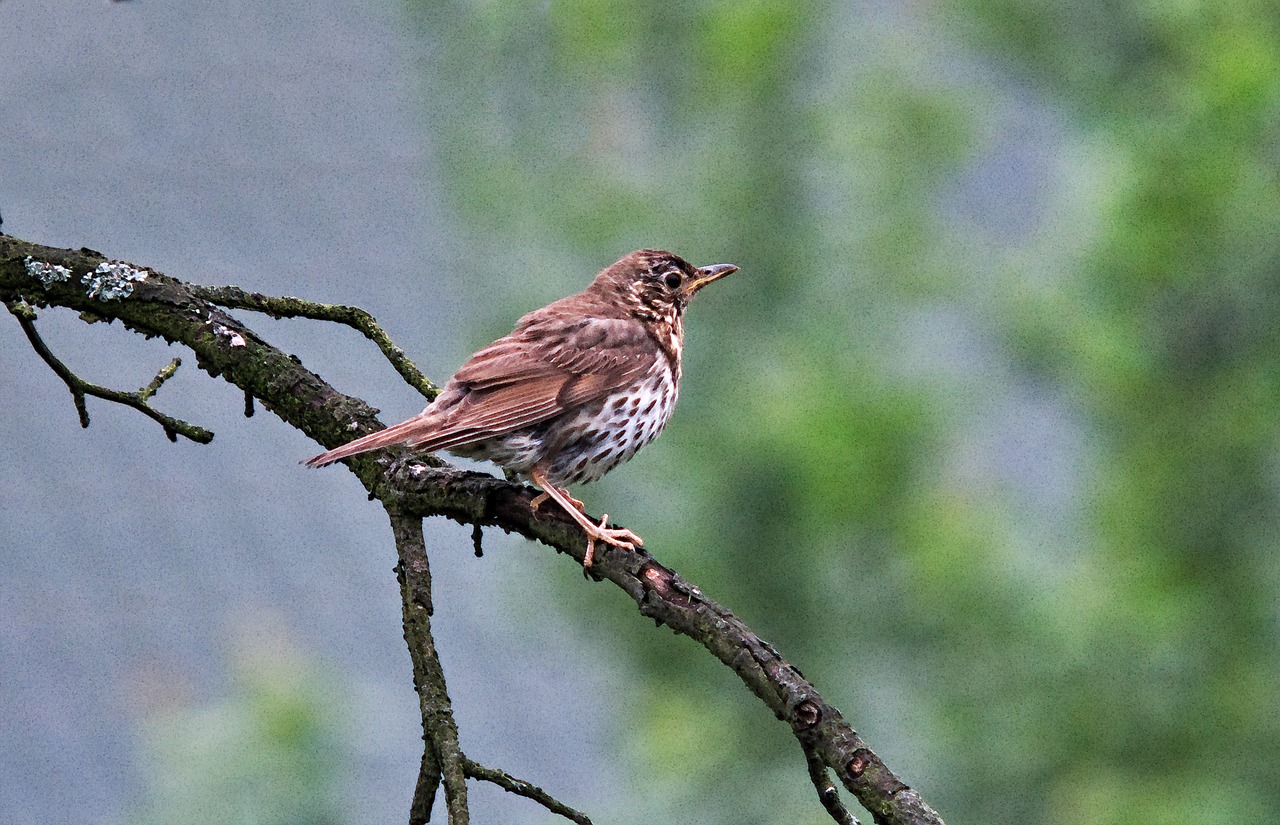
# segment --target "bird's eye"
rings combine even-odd
[[[679,287],[681,283],[681,276],[677,272],[671,271],[664,277],[664,282],[668,288],[673,290]]]

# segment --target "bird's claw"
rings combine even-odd
[[[594,557],[595,542],[599,540],[622,549],[633,550],[644,545],[640,536],[628,529],[607,527],[608,521],[608,514],[603,514],[599,525],[592,525],[591,529],[585,531],[587,535],[587,547],[583,562],[584,572],[591,567]]]

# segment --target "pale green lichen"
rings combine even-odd
[[[88,296],[103,301],[120,300],[132,294],[134,282],[139,282],[147,279],[147,272],[130,266],[121,262],[103,262],[93,271],[82,276],[81,282],[89,287]]]
[[[51,264],[47,262],[35,260],[32,256],[27,256],[23,261],[28,274],[40,281],[44,289],[48,290],[56,282],[64,282],[68,280],[71,274],[71,270],[63,266]]]

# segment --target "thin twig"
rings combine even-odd
[[[150,383],[138,391],[138,396],[142,401],[147,401],[158,392],[163,383],[173,376],[181,364],[181,359],[176,357],[171,362],[160,369]]]
[[[443,780],[449,825],[467,825],[469,817],[463,755],[459,747],[458,732],[446,686],[443,669],[435,646],[430,624],[432,609],[430,572],[423,534],[421,517],[400,515],[388,510],[400,561],[397,569],[401,587],[404,633],[413,665],[415,687],[419,694],[427,756],[423,760],[413,806],[414,810],[426,809],[428,817],[438,783]]]
[[[431,746],[427,744],[424,736],[424,751],[419,774],[410,808],[409,825],[426,825],[430,820],[431,812],[442,777]]]
[[[149,400],[176,371],[182,361],[177,357],[161,368],[149,384],[135,392],[119,391],[97,385],[80,378],[52,353],[35,328],[36,312],[23,300],[6,301],[6,306],[18,321],[34,350],[64,382],[72,394],[82,428],[87,428],[90,423],[85,396],[92,396],[136,409],[159,423],[170,440],[176,442],[178,434],[198,443],[207,444],[213,439],[214,433],[197,425],[163,414],[150,405]]]
[[[489,768],[464,757],[463,766],[468,777],[493,783],[509,792],[535,801],[553,813],[562,816],[579,825],[592,825],[588,816],[556,800],[539,787],[511,776],[502,770]]]
[[[275,318],[298,317],[341,323],[357,330],[376,345],[399,374],[428,400],[434,400],[440,389],[431,382],[390,338],[371,314],[361,308],[342,305],[330,305],[292,297],[274,297],[246,291],[234,286],[211,286],[188,285],[195,294],[211,302],[227,308],[237,308],[260,312]]]
[[[810,747],[804,747],[805,754],[810,778],[817,792],[819,801],[838,825],[860,825],[857,819],[844,805],[822,759]]]

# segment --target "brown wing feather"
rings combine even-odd
[[[364,437],[308,460],[308,466],[320,466],[355,454],[396,444],[407,444],[426,451],[448,449],[528,427],[554,417],[571,408],[627,386],[650,368],[655,349],[647,344],[648,334],[638,320],[611,318],[567,319],[555,313],[540,312],[524,317],[514,332],[475,353],[446,384],[439,397],[420,415],[388,429]]]

